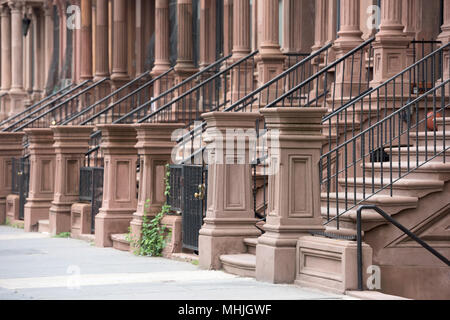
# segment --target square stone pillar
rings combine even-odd
[[[213,112],[201,115],[208,122],[204,140],[210,143],[214,142],[214,149],[209,145],[207,203],[207,210],[203,225],[199,233],[199,263],[202,268],[209,269],[221,269],[220,256],[225,254],[245,253],[244,238],[257,237],[262,233],[256,227],[257,220],[253,210],[251,161],[249,159],[249,151],[255,147],[249,147],[250,143],[256,139],[255,122],[260,117],[260,113],[236,113]]]
[[[6,215],[6,200],[7,196],[11,193],[12,181],[12,158],[18,158],[22,156],[23,149],[22,142],[24,134],[22,133],[12,133],[0,132],[0,224],[5,223]]]
[[[175,130],[183,128],[184,124],[145,123],[134,125],[137,132],[137,141],[136,148],[140,157],[140,171],[138,200],[137,209],[133,216],[131,223],[131,231],[134,239],[140,238],[141,234],[143,218],[145,212],[150,220],[154,218],[160,211],[166,200],[164,193],[165,189],[165,175],[166,165],[171,163],[171,154],[176,142],[172,141],[172,134]],[[147,209],[146,207],[146,200],[151,200]],[[130,245],[130,249],[133,253],[135,248]]]
[[[136,173],[137,151],[135,148],[136,142],[136,131],[133,125],[115,125],[103,124],[96,127],[102,131],[102,138],[101,147],[104,157],[104,167],[103,196],[102,205],[95,219],[95,245],[101,247],[112,247],[111,234],[126,233],[137,207]]]
[[[56,126],[52,128],[54,135],[54,146],[56,157],[55,180],[55,191],[49,215],[50,234],[54,235],[63,232],[71,232],[71,205],[79,200],[80,169],[83,165],[85,155],[89,148],[90,135],[93,130],[93,126]]]
[[[265,232],[258,240],[256,251],[256,280],[277,283],[292,283],[295,279],[295,268],[296,246],[298,238],[303,235],[308,235],[310,231],[324,230],[321,215],[319,171],[319,162],[323,140],[321,119],[327,112],[327,108],[273,108],[260,111],[265,118],[269,137],[268,141],[271,172],[269,176],[268,191],[269,196],[267,221],[264,227]]]
[[[53,145],[54,141],[52,128],[31,128],[23,130],[28,137],[30,158],[29,194],[24,209],[24,229],[28,232],[36,230],[38,221],[49,219],[49,210],[54,197],[55,171],[55,151]]]

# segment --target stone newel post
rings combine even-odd
[[[29,194],[24,209],[24,228],[26,232],[32,231],[36,228],[39,220],[45,220],[49,219],[49,211],[54,195],[55,173],[55,151],[53,145],[53,131],[49,128],[41,128],[31,129],[32,128],[23,130],[28,137],[30,158]]]
[[[137,141],[136,148],[140,157],[140,178],[137,210],[133,215],[133,219],[131,223],[131,229],[134,239],[140,238],[141,233],[143,216],[146,212],[150,220],[156,216],[160,211],[166,199],[164,194],[165,188],[165,168],[166,164],[171,163],[171,157],[172,149],[175,145],[175,142],[171,141],[173,131],[184,127],[184,124],[169,124],[148,123],[144,124],[139,124],[135,126],[137,133]],[[145,208],[147,199],[150,199],[149,209]],[[132,251],[135,249],[130,247]]]
[[[279,138],[278,146],[271,141],[269,151],[272,169],[268,186],[269,202],[267,221],[264,227],[265,233],[258,240],[256,251],[256,279],[274,283],[292,283],[295,278],[295,268],[296,246],[299,236],[306,235],[312,230],[323,230],[320,207],[319,161],[323,140],[321,118],[328,112],[326,108],[275,108],[261,111],[265,118],[270,140]]]
[[[71,232],[71,205],[79,200],[79,187],[80,169],[83,165],[85,155],[89,148],[90,135],[93,130],[92,126],[57,126],[52,128],[54,135],[54,145],[56,156],[55,185],[55,190],[49,217],[50,233],[54,235],[63,232]]]
[[[245,252],[244,238],[260,236],[260,232],[256,227],[257,220],[254,214],[252,196],[252,181],[251,164],[249,160],[249,141],[255,138],[255,121],[260,117],[259,113],[233,113],[213,112],[202,115],[207,123],[207,130],[205,136],[207,142],[214,142],[216,149],[210,149],[210,159],[208,167],[207,214],[199,234],[199,263],[202,268],[211,269],[221,269],[220,255]],[[226,136],[228,130],[235,130],[236,136],[232,138]],[[244,156],[238,163],[236,154]],[[230,150],[225,149],[226,145],[232,142]],[[236,143],[241,138],[245,143]],[[225,136],[229,140],[224,142]],[[223,152],[223,156],[219,155]]]
[[[2,132],[0,135],[0,224],[4,224],[6,217],[6,197],[10,194],[12,185],[12,158],[17,158],[21,157],[23,148],[22,145],[23,133],[6,133]]]
[[[136,174],[137,150],[135,149],[136,141],[136,129],[131,125],[110,125],[104,124],[96,126],[102,131],[102,140],[101,147],[104,157],[104,171],[103,194],[102,206],[99,211],[95,219],[95,242],[96,246],[105,247],[112,247],[112,242],[110,235],[118,233],[126,233],[128,229],[133,214],[136,210],[137,205]]]

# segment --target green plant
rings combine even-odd
[[[69,232],[63,232],[58,234],[57,234],[54,236],[52,237],[57,238],[69,238],[71,237],[71,233]]]
[[[150,205],[150,200],[147,198],[145,205],[145,212],[143,218],[142,229],[142,233],[138,239],[134,238],[130,228],[126,238],[135,249],[134,254],[142,256],[151,256],[155,257],[162,256],[163,249],[166,245],[168,237],[170,239],[170,233],[167,227],[161,223],[164,216],[170,212],[171,206],[166,203],[163,205],[161,210],[151,221],[147,212]],[[169,165],[166,166],[165,185],[165,191],[164,193],[167,197],[170,193],[169,177],[170,177]]]

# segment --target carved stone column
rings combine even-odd
[[[319,162],[323,140],[321,119],[327,112],[327,108],[274,108],[260,111],[265,118],[270,142],[269,153],[272,172],[269,176],[268,191],[269,196],[267,221],[264,227],[265,232],[258,240],[256,251],[256,279],[263,281],[275,283],[292,283],[295,278],[295,268],[296,246],[299,236],[306,235],[312,230],[323,230],[320,201]],[[278,146],[274,141],[278,140]]]
[[[363,33],[360,29],[360,0],[341,0],[340,13],[340,29],[338,33],[339,36],[335,42],[334,47],[336,54],[336,58],[340,58],[359,45],[364,42],[361,37]],[[346,98],[350,99],[356,95],[361,91],[365,89],[366,79],[365,52],[359,52],[354,54],[352,58],[345,64],[345,70],[343,67],[337,68],[336,77],[336,84],[335,88],[337,98],[343,95],[344,99]],[[352,79],[354,83],[351,83]],[[361,81],[361,87],[359,84]]]
[[[81,80],[93,79],[92,64],[92,7],[92,0],[81,0]]]
[[[108,37],[108,0],[97,0],[96,9],[96,57],[95,61],[96,65],[95,76],[95,82],[105,77],[109,77],[109,53],[108,48],[109,44]]]
[[[376,36],[376,40],[373,46],[374,50],[374,74],[372,83],[372,87],[382,83],[386,80],[397,74],[405,68],[407,63],[407,48],[411,40],[403,31],[404,27],[402,23],[402,1],[394,0],[383,0],[383,4],[381,10],[381,19],[380,30]]]
[[[7,196],[11,193],[12,181],[12,158],[18,158],[22,156],[23,149],[22,142],[24,134],[22,132],[18,133],[12,133],[0,132],[0,202],[0,224],[3,224],[5,222],[6,214],[6,200]]]
[[[111,234],[127,233],[131,221],[137,206],[136,173],[137,151],[135,148],[136,142],[136,131],[132,125],[110,125],[104,124],[96,126],[102,131],[102,138],[101,147],[104,157],[104,167],[103,196],[102,205],[95,219],[95,245],[101,247],[112,247]]]
[[[250,0],[233,0],[233,39],[232,60],[237,61],[248,55],[251,51],[250,32]],[[232,101],[236,101],[250,92],[253,87],[253,61],[241,64],[239,68],[234,68],[232,74],[232,86],[231,91],[232,97]]]
[[[155,62],[151,73],[154,78],[164,73],[170,69],[170,47],[169,42],[170,34],[169,0],[155,0],[155,26],[156,24],[155,33]],[[173,81],[169,76],[168,82],[158,81],[155,84],[155,95],[158,95],[170,88]]]
[[[115,84],[116,87],[119,87],[125,80],[126,82],[129,78],[128,74],[127,57],[127,0],[113,0],[113,53],[112,51],[113,59],[113,64],[111,78]]]
[[[45,37],[44,43],[45,51],[44,49],[45,59],[45,83],[47,83],[52,62],[53,55],[54,37],[54,33],[53,10],[53,4],[49,1],[45,1],[43,6],[44,12],[44,39]]]
[[[9,116],[13,115],[23,110],[24,106],[24,101],[26,94],[24,91],[23,74],[23,46],[22,23],[23,16],[22,11],[23,3],[10,1],[8,2],[11,12],[11,88],[10,93],[11,103]]]
[[[260,117],[259,113],[233,113],[214,112],[201,115],[208,122],[204,140],[210,143],[214,142],[214,148],[210,149],[208,168],[207,213],[202,227],[199,233],[199,263],[202,268],[211,269],[221,269],[220,255],[245,253],[244,238],[260,236],[260,232],[256,227],[257,220],[252,207],[252,175],[249,157],[250,144],[255,137],[255,121]]]
[[[37,230],[37,224],[39,220],[45,220],[49,219],[49,210],[54,197],[55,171],[55,151],[53,145],[53,131],[49,128],[39,128],[37,129],[25,129],[24,132],[28,136],[30,160],[29,195],[24,210],[24,229],[28,232]]]
[[[258,70],[258,78],[260,86],[266,83],[283,71],[285,59],[284,55],[281,52],[279,42],[279,5],[278,0],[264,0],[260,3],[263,5],[263,18],[264,24],[259,54],[257,58]],[[278,92],[271,92],[269,100],[270,101],[277,97]]]
[[[224,56],[226,56],[232,53],[233,47],[233,0],[224,0],[224,17],[223,15],[224,23]]]
[[[80,169],[83,165],[85,155],[89,148],[90,135],[94,128],[90,126],[57,126],[52,128],[54,135],[54,148],[56,156],[55,177],[55,190],[53,200],[51,204],[49,218],[50,234],[54,235],[63,232],[71,232],[71,205],[79,200]]]
[[[11,20],[10,11],[8,6],[3,6],[0,8],[1,28],[1,85],[0,94],[4,94],[10,91],[11,83]],[[9,96],[5,96],[0,99],[0,121],[8,117],[9,109]]]
[[[202,0],[200,2],[200,55],[199,64],[202,69],[217,60],[215,54],[216,52],[216,1]]]
[[[176,124],[150,123],[148,124],[139,124],[135,126],[137,133],[137,141],[136,148],[140,157],[140,168],[139,189],[137,209],[133,216],[131,223],[131,231],[134,239],[138,239],[141,235],[143,217],[145,213],[150,220],[159,213],[166,200],[164,193],[165,189],[165,166],[171,162],[171,158],[172,150],[176,143],[171,140],[173,131],[184,127],[184,124]],[[150,205],[146,208],[147,199]],[[132,245],[129,250],[134,251]]]
[[[183,81],[186,78],[195,73],[197,70],[194,65],[192,30],[193,32],[193,11],[192,0],[177,0],[177,19],[178,23],[177,42],[177,61],[175,66],[176,76],[176,83]]]
[[[444,0],[443,5],[444,3],[443,11],[444,9],[444,21],[442,26],[441,27],[442,31],[438,37],[438,40],[443,42],[441,43],[446,44],[450,42],[450,0]],[[443,58],[443,75],[444,75],[442,80],[446,80],[450,78],[450,50],[446,50],[444,53]]]

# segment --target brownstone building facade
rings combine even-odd
[[[144,214],[155,216],[165,202],[164,179],[167,164],[172,164],[169,201],[174,212],[162,220],[173,230],[164,254],[168,256],[182,252],[195,253],[202,268],[219,269],[273,283],[292,283],[340,292],[358,289],[372,290],[412,298],[450,298],[450,274],[448,263],[450,252],[449,218],[450,170],[448,163],[448,115],[450,68],[450,0],[131,0],[0,0],[1,83],[0,94],[0,220],[23,224],[26,231],[71,232],[74,237],[94,238],[96,245],[133,251],[124,235],[130,227],[132,235],[139,237]],[[232,156],[225,155],[222,163],[218,145],[226,145],[224,138],[229,128],[240,133],[232,137]],[[264,156],[251,158],[255,150]],[[235,143],[242,132],[243,144]]]

